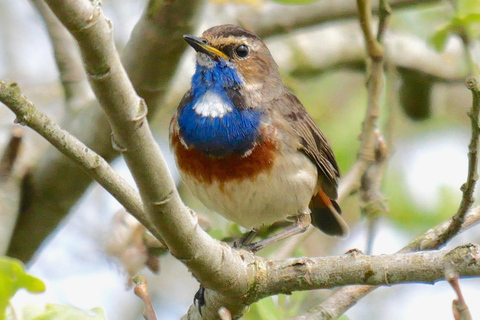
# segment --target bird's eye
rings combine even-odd
[[[249,48],[245,45],[242,44],[237,47],[236,47],[235,51],[236,55],[240,58],[246,58],[249,54]]]

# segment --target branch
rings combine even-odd
[[[73,112],[77,109],[85,105],[85,103],[93,97],[90,90],[83,67],[77,45],[75,41],[65,28],[55,16],[43,0],[31,0],[45,21],[48,32],[51,39],[57,66],[60,73],[60,77],[64,91],[66,104],[68,112]]]
[[[373,144],[374,152],[374,159],[362,176],[359,191],[362,209],[362,214],[368,219],[367,242],[366,253],[370,254],[372,250],[375,226],[378,216],[384,214],[387,210],[384,197],[380,190],[386,165],[388,156],[388,148],[380,132],[376,127],[376,120],[372,120],[370,125],[373,127],[374,140]],[[370,90],[370,81],[373,81],[372,86],[382,83],[382,87],[376,90],[373,87],[368,93],[370,98],[379,101],[383,87],[383,70],[384,50],[382,46],[383,36],[386,30],[388,19],[391,13],[391,8],[386,0],[380,0],[379,24],[376,38],[372,39],[373,34],[370,29],[372,25],[371,16],[369,15],[371,2],[367,0],[368,6],[361,6],[359,0],[357,3],[359,7],[360,17],[361,24],[367,44],[367,50],[372,62],[372,70],[375,68],[381,68],[382,72],[376,71],[375,76],[379,78],[373,79],[374,75],[373,71],[367,85]],[[379,113],[380,109],[379,102],[372,103],[372,108],[367,107],[367,118],[371,117],[371,113]],[[360,156],[363,145],[362,145],[358,155],[361,160]],[[367,131],[364,126],[362,135]]]
[[[328,298],[319,305],[304,315],[290,320],[330,320],[338,318],[362,298],[377,288],[376,286],[364,285],[359,286],[346,286],[336,291]],[[437,249],[436,245],[439,237],[442,235],[452,222],[451,219],[429,230],[424,234],[414,240],[408,245],[398,252],[405,253],[426,250],[432,250]],[[467,215],[461,229],[463,231],[476,224],[480,223],[480,207],[474,207]]]
[[[235,5],[236,10],[229,10],[233,4],[230,6],[223,4],[216,6],[215,15],[222,17],[223,24],[227,21],[237,21],[241,24],[255,31],[256,34],[263,38],[274,35],[283,34],[299,29],[327,22],[336,21],[352,18],[356,18],[358,13],[355,3],[351,1],[322,0],[306,5],[293,6],[283,5],[272,2],[267,2],[263,4],[252,13],[252,7],[247,5],[241,6]],[[403,8],[426,3],[442,3],[437,0],[391,0],[390,5],[394,8]],[[376,1],[372,8],[374,13],[379,12],[379,7]]]
[[[135,93],[121,64],[111,37],[111,26],[98,7],[93,7],[88,0],[80,1],[47,0],[48,5],[74,36],[79,44],[92,88],[108,118],[113,131],[113,139],[122,153],[139,189],[145,210],[148,216],[158,229],[162,239],[175,257],[184,263],[200,282],[206,287],[235,299],[246,295],[251,279],[248,272],[252,272],[249,262],[254,256],[249,253],[237,251],[213,239],[198,226],[197,220],[191,211],[183,205],[162,156],[158,146],[152,136],[146,118],[146,105]],[[239,311],[237,304],[233,309],[226,306],[234,315],[244,310],[243,305]]]
[[[311,257],[293,258],[281,260],[265,260],[265,265],[256,264],[261,273],[265,272],[267,276],[258,278],[255,293],[250,299],[255,301],[270,295],[280,293],[288,294],[295,291],[330,288],[352,284],[381,285],[389,285],[412,282],[431,283],[445,279],[445,270],[453,269],[463,276],[480,276],[480,246],[476,244],[466,244],[451,250],[427,251],[412,253],[401,253],[386,255],[366,255],[355,253],[331,257]]]
[[[157,318],[154,310],[152,304],[148,290],[148,287],[147,280],[144,276],[140,275],[133,277],[133,279],[132,279],[135,284],[134,293],[140,298],[141,298],[145,305],[145,311],[143,312],[143,316],[145,320],[157,320]]]
[[[365,64],[365,49],[363,45],[363,37],[361,31],[358,27],[358,22],[349,21],[319,28],[313,28],[289,34],[288,37],[273,37],[266,40],[268,46],[275,57],[276,62],[283,71],[298,76],[315,74],[338,68],[345,68],[356,70]],[[440,53],[436,51],[424,40],[416,36],[397,32],[387,29],[384,33],[385,41],[384,45],[388,55],[384,58],[386,62],[394,67],[412,70],[429,77],[432,81],[447,82],[463,82],[468,75],[468,69],[460,40],[456,38],[450,39],[445,50]]]
[[[120,176],[114,171],[104,159],[67,132],[63,130],[47,116],[34,107],[32,103],[23,96],[17,84],[0,81],[0,101],[2,102],[17,115],[16,122],[28,126],[44,137],[48,141],[61,152],[72,160],[83,169],[94,179],[116,198],[123,206],[154,233],[158,234],[152,224],[143,212],[143,206],[137,192]]]
[[[472,320],[472,317],[469,311],[468,305],[467,305],[462,293],[459,282],[459,274],[453,269],[450,268],[445,271],[445,275],[446,279],[457,294],[458,299],[454,299],[452,305],[453,312],[455,320]]]
[[[193,32],[197,25],[195,17],[201,12],[200,8],[203,2],[199,0],[184,0],[166,1],[150,0],[141,18],[134,28],[127,44],[122,53],[122,61],[138,95],[145,100],[149,110],[149,118],[153,117],[163,106],[163,100],[169,88],[171,80],[177,68],[183,53],[187,45],[183,38],[184,34]]]
[[[349,256],[306,259],[291,259],[283,261],[268,260],[258,257],[252,258],[251,254],[242,251],[238,252],[229,248],[225,248],[225,254],[239,254],[243,256],[243,260],[237,261],[237,265],[250,269],[249,282],[254,286],[247,291],[254,294],[225,300],[237,305],[232,309],[237,311],[238,305],[245,306],[265,296],[293,290],[304,290],[321,287],[327,287],[355,283],[373,283],[377,285],[377,281],[387,284],[415,280],[415,278],[406,278],[411,272],[396,274],[396,270],[387,263],[393,263],[393,259],[417,261],[421,259],[434,259],[430,256],[422,258],[412,256],[388,257],[383,260],[382,256],[373,258],[364,256],[355,257]],[[16,105],[20,101],[27,104],[17,108],[34,110],[25,114],[18,119],[34,127],[44,128],[47,132],[58,133],[59,129],[49,125],[48,121],[38,121],[43,118],[32,107],[26,99],[20,95],[15,85],[5,88],[2,82],[0,93],[10,92],[5,98],[2,94],[1,99],[9,105]],[[339,272],[338,265],[343,265],[352,267],[345,272],[359,277],[344,278],[335,276]],[[74,142],[67,136],[59,139],[69,150]],[[463,268],[455,264],[457,260],[453,259],[455,268],[463,275],[470,275]],[[476,220],[469,216],[466,222],[470,224],[480,219],[480,213],[476,211]],[[386,278],[380,275],[385,275],[384,265],[388,265],[388,273]],[[448,257],[448,261],[452,261],[453,253],[448,254],[444,251]],[[216,277],[222,272],[225,265],[215,273]],[[436,281],[435,275],[431,278],[427,278],[427,281]],[[463,253],[461,262],[469,264],[469,260],[465,262]],[[372,275],[368,279],[364,278],[366,274]],[[471,264],[478,273],[479,268]],[[85,157],[88,152],[84,154],[80,153],[81,157]],[[432,265],[428,263],[427,267],[431,270]],[[413,277],[421,277],[416,272]],[[444,255],[440,254],[438,258],[443,259]],[[431,234],[425,238],[431,240]],[[367,270],[372,270],[373,274],[368,273]],[[323,272],[316,272],[317,268]],[[227,263],[229,257],[225,256]],[[367,268],[362,270],[359,266]],[[322,278],[326,273],[328,277]],[[441,266],[445,268],[445,262]],[[372,269],[372,265],[377,265]]]
[[[181,57],[181,53],[186,44],[180,34],[193,32],[192,18],[196,13],[201,1],[197,0],[178,0],[155,7],[149,6],[135,28],[130,41],[124,49],[123,59],[133,84],[144,95],[149,109],[149,116],[153,115],[163,106],[158,102],[163,98],[167,87]],[[15,257],[25,262],[30,259],[45,238],[54,231],[58,224],[78,201],[92,181],[91,177],[77,169],[76,165],[50,147],[41,157],[31,172],[31,179],[24,185],[21,210],[8,252],[9,256]],[[111,130],[104,112],[98,106],[98,101],[89,101],[72,119],[66,119],[64,126],[72,134],[109,162],[119,155],[111,146]],[[163,66],[160,71],[157,66]],[[158,3],[153,0],[150,3]]]
[[[22,179],[25,174],[25,170],[19,169],[18,164],[19,155],[22,148],[24,130],[16,125],[12,130],[10,139],[0,158],[0,256],[6,253],[14,227],[18,217],[18,209],[20,202],[20,198]]]
[[[471,110],[467,113],[471,121],[471,127],[472,131],[471,140],[469,145],[468,162],[468,169],[467,182],[460,188],[463,192],[462,200],[459,208],[456,214],[453,216],[452,221],[445,233],[438,239],[438,246],[441,246],[458,233],[464,221],[465,216],[472,205],[474,201],[473,195],[476,183],[478,179],[478,147],[480,132],[479,122],[480,104],[480,90],[476,78],[471,77],[466,80],[466,86],[472,93],[473,101]]]

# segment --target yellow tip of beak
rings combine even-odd
[[[230,59],[226,54],[219,50],[211,46],[202,43],[202,44],[199,45],[205,50],[214,54],[215,55],[225,59],[228,60]]]

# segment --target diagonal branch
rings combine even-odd
[[[253,255],[239,252],[213,239],[199,227],[196,217],[182,203],[158,146],[153,138],[146,120],[146,105],[136,94],[121,64],[111,36],[111,25],[98,7],[93,7],[88,0],[79,1],[47,0],[48,5],[74,36],[79,44],[92,88],[108,118],[113,131],[113,139],[123,155],[139,189],[146,213],[159,231],[162,239],[175,257],[184,263],[204,286],[224,294],[236,297],[242,296],[247,292],[249,280],[247,272],[250,267],[247,262]],[[233,313],[240,312],[238,305],[236,310],[228,309]]]
[[[417,255],[394,255],[373,257],[352,255],[336,257],[318,258],[305,258],[281,260],[269,260],[259,257],[254,257],[249,253],[242,251],[238,252],[227,247],[224,250],[226,263],[231,263],[229,255],[240,255],[241,259],[235,262],[240,270],[249,269],[247,277],[245,274],[236,276],[248,279],[249,294],[226,298],[214,292],[210,294],[230,310],[235,310],[235,315],[242,311],[244,307],[266,296],[296,290],[308,290],[316,288],[329,288],[335,286],[349,284],[390,284],[408,281],[436,281],[442,278],[448,261],[462,276],[477,275],[480,269],[478,265],[478,247],[466,245],[458,248],[453,251],[433,252],[424,252]],[[0,99],[13,109],[19,116],[18,121],[27,124],[40,132],[52,143],[61,148],[61,143],[69,156],[75,159],[84,167],[96,161],[101,163],[101,159],[91,158],[91,151],[85,150],[85,146],[80,145],[43,115],[33,108],[30,102],[21,95],[17,86],[0,82]],[[432,240],[444,231],[448,226],[444,224],[413,242],[409,247],[422,250],[431,248]],[[476,209],[467,216],[464,228],[480,221],[480,210]],[[122,180],[110,176],[111,182],[105,186],[108,190],[112,188],[122,189],[126,187],[118,185]],[[98,166],[99,175],[95,178],[100,180],[111,168],[107,166]],[[410,261],[410,268],[403,264],[403,269],[394,266],[399,260],[406,262]],[[219,276],[228,266],[224,265],[214,273],[215,277]],[[196,265],[190,261],[183,261],[188,265]],[[425,270],[430,275],[424,276],[421,270]],[[473,262],[467,258],[474,254]],[[203,270],[196,273],[201,275],[207,271]],[[462,257],[458,260],[452,259],[458,256]],[[339,273],[348,275],[340,277]],[[236,281],[231,284],[235,287]],[[231,287],[224,290],[233,290]],[[154,227],[153,232],[158,233]],[[368,286],[369,290],[374,287]]]
[[[191,33],[193,29],[193,18],[202,2],[198,0],[177,0],[169,3],[162,2],[160,6],[148,6],[144,14],[136,26],[126,47],[122,58],[133,84],[143,96],[149,108],[149,117],[153,116],[162,106],[159,102],[163,97],[176,68],[186,43],[180,35],[184,33]],[[30,259],[43,241],[57,226],[83,194],[92,181],[91,177],[77,169],[76,165],[50,147],[42,156],[32,170],[29,180],[24,184],[21,211],[8,251],[8,255],[26,261]],[[103,157],[107,161],[112,161],[120,154],[111,147],[111,130],[104,113],[98,106],[98,102],[93,100],[86,103],[73,118],[64,119],[64,127],[77,138]],[[159,3],[155,0],[151,0],[150,3]]]
[[[136,191],[120,176],[114,171],[104,159],[86,146],[69,133],[63,130],[52,120],[46,115],[34,107],[34,106],[21,92],[17,84],[0,81],[0,101],[2,102],[16,114],[16,122],[28,126],[41,135],[55,147],[72,160],[89,174],[94,179],[98,182],[109,192],[131,213],[154,233],[158,236],[158,232],[155,232],[155,228],[144,213],[140,197]]]

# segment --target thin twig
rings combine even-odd
[[[445,277],[456,293],[458,298],[453,300],[452,307],[455,320],[473,320],[471,315],[468,307],[462,293],[459,283],[459,274],[452,268],[447,268],[445,272]]]
[[[147,280],[144,276],[140,275],[138,275],[134,277],[133,276],[132,280],[136,285],[135,284],[134,293],[140,298],[141,298],[144,303],[145,307],[145,312],[144,310],[143,316],[145,320],[157,320],[157,318],[149,295],[148,288]]]
[[[383,41],[383,37],[385,33],[388,22],[388,18],[389,18],[392,12],[392,9],[390,5],[387,0],[380,0],[379,3],[379,25],[377,33],[377,41],[380,43],[384,42]]]
[[[11,238],[14,229],[18,219],[21,193],[22,181],[28,169],[19,161],[19,155],[22,145],[24,130],[19,126],[13,126],[10,140],[7,145],[0,160],[0,256],[6,254]]]
[[[360,22],[364,36],[368,55],[371,61],[371,72],[369,76],[367,84],[368,98],[368,104],[361,137],[362,141],[358,161],[365,162],[365,170],[362,175],[359,191],[362,202],[362,212],[368,221],[367,246],[366,252],[369,254],[372,249],[375,227],[375,223],[378,217],[387,211],[385,203],[385,199],[380,190],[383,176],[388,156],[388,150],[386,145],[377,126],[377,119],[380,113],[380,100],[383,87],[383,77],[384,57],[385,51],[382,44],[383,37],[391,10],[386,0],[381,0],[380,3],[378,32],[375,38],[372,29],[373,23],[372,23],[371,0],[357,0]],[[373,150],[373,159],[371,153]]]
[[[83,169],[94,179],[98,182],[109,192],[133,215],[156,236],[159,236],[158,232],[143,211],[143,206],[140,198],[137,192],[120,176],[116,173],[104,159],[67,132],[63,130],[51,119],[46,115],[37,109],[21,92],[19,86],[15,83],[0,81],[0,101],[15,113],[17,117],[16,121],[23,125],[27,125],[41,135],[61,152],[71,159]]]
[[[359,190],[360,199],[362,202],[362,214],[367,220],[367,241],[366,254],[371,254],[373,245],[373,241],[376,229],[375,228],[378,218],[386,213],[388,209],[385,198],[380,191],[389,153],[385,142],[379,130],[375,130],[376,135],[375,148],[375,161],[367,170],[361,178],[361,186]]]
[[[480,104],[480,88],[479,90],[477,79],[473,77],[471,77],[466,80],[466,86],[472,93],[473,101],[471,110],[467,113],[471,121],[471,138],[469,146],[468,159],[468,170],[467,181],[461,188],[463,194],[459,209],[452,219],[452,223],[442,236],[438,240],[438,246],[440,246],[457,234],[464,221],[465,216],[475,200],[473,196],[478,176],[478,148],[480,132],[479,122]]]

